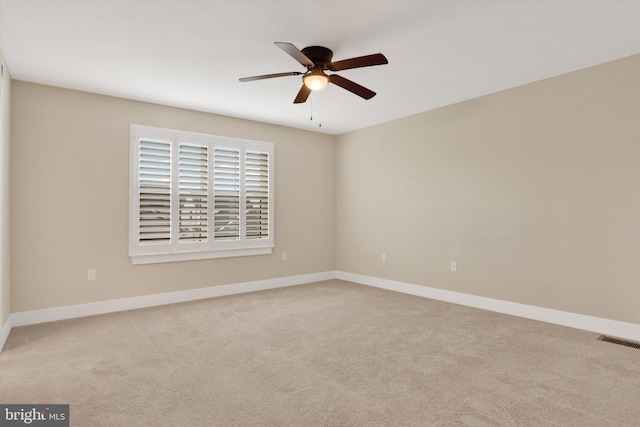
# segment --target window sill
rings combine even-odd
[[[202,252],[185,252],[179,253],[157,254],[131,255],[132,264],[136,265],[141,264],[147,264],[173,262],[187,261],[209,259],[245,256],[266,255],[272,253],[272,247],[261,247],[257,248],[249,248],[233,250],[204,251]]]

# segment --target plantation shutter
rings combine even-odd
[[[135,125],[131,125],[130,144],[130,189],[129,254],[135,264],[271,254],[274,244],[273,180],[274,176],[274,145],[270,143]]]
[[[247,151],[245,159],[245,197],[246,219],[246,239],[261,239],[269,237],[269,160],[268,153],[256,152]]]
[[[139,199],[138,240],[140,244],[148,244],[169,243],[171,238],[171,143],[166,141],[140,140],[139,147],[138,177],[139,189]]]
[[[214,240],[238,240],[240,236],[240,151],[235,149],[216,147],[214,150]]]
[[[178,170],[179,176],[179,242],[202,242],[207,241],[208,235],[208,150],[207,146],[180,143],[179,148],[179,166]]]

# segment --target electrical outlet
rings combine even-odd
[[[455,261],[451,261],[450,266],[451,273],[452,272],[456,272],[457,270],[457,262]]]
[[[89,269],[87,272],[87,280],[90,281],[95,281],[96,279],[96,270],[94,269]]]
[[[288,259],[288,254],[286,253],[282,253],[281,259],[283,260],[281,261],[287,261]]]
[[[386,263],[387,261],[387,255],[383,253],[381,257],[381,262]]]

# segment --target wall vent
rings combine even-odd
[[[617,338],[610,337],[603,335],[601,335],[598,339],[598,340],[611,343],[620,345],[634,348],[636,349],[640,349],[640,343]]]

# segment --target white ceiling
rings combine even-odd
[[[0,0],[0,44],[12,78],[260,121],[332,134],[339,134],[638,53],[640,53],[640,1],[632,0],[448,1],[239,1],[41,0]],[[389,59],[388,65],[342,71],[337,73],[379,93],[368,102],[334,85],[312,96],[312,103],[293,105],[293,100],[302,84],[299,76],[240,83],[240,77],[305,69],[272,43],[276,41],[291,42],[300,49],[310,45],[322,45],[334,50],[334,61],[379,52]],[[313,108],[314,121],[309,120]]]

